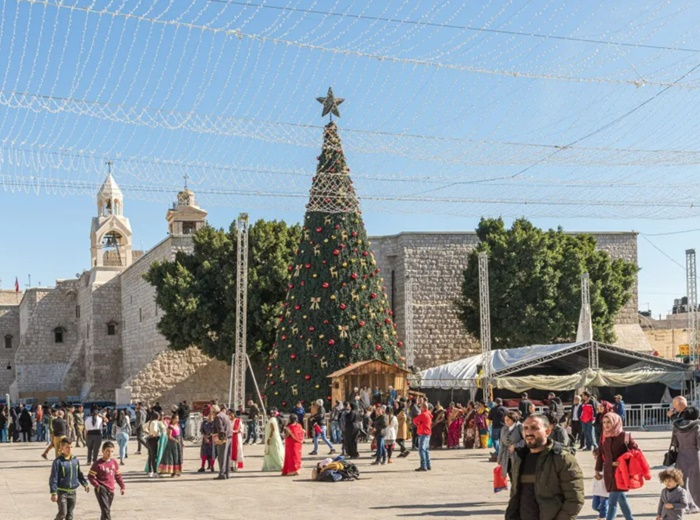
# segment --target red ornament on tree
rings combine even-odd
[[[359,324],[360,327],[364,327],[365,323],[364,321],[360,321]]]
[[[294,360],[295,360],[297,356],[296,355],[295,353],[292,353],[290,356],[291,359]]]
[[[305,374],[305,380],[309,381],[311,378],[311,376],[307,374],[306,376]]]
[[[323,230],[323,228],[321,227],[317,227],[316,230],[316,232],[321,233]]]
[[[377,294],[375,293],[371,293],[370,296],[373,300],[374,299],[377,297]]]
[[[341,303],[339,307],[340,307],[341,310],[345,310],[346,309],[346,305],[343,303]]]
[[[329,345],[332,346],[336,343],[335,342],[333,339],[330,339],[328,342]]]
[[[381,345],[376,345],[375,348],[377,351],[381,351],[382,349]]]
[[[341,252],[337,249],[336,248],[333,252],[333,255],[338,256],[340,253]]]
[[[352,279],[355,280],[359,277],[358,276],[356,273],[352,273],[351,276]]]
[[[328,282],[324,282],[322,285],[323,288],[327,288],[329,287],[329,283]]]

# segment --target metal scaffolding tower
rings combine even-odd
[[[576,343],[589,342],[593,341],[592,316],[590,301],[590,278],[588,272],[582,274],[581,279],[581,307],[576,339]],[[599,363],[598,364],[597,348],[593,347],[589,359],[589,366],[593,369],[598,369]]]
[[[480,310],[480,322],[482,361],[483,370],[482,383],[482,387],[484,391],[484,398],[491,400],[492,386],[491,340],[490,319],[490,304],[489,291],[488,268],[488,257],[485,251],[478,254]]]
[[[247,214],[241,212],[236,223],[237,234],[236,293],[236,324],[235,347],[233,358],[233,400],[229,404],[235,408],[240,405],[245,405],[245,384],[246,368],[248,361],[246,350],[247,328],[247,283],[248,261],[248,239],[249,227]]]
[[[697,370],[700,363],[700,355],[698,352],[698,318],[697,314],[698,304],[696,261],[695,249],[687,249],[686,254],[687,295],[688,301],[688,341],[691,364],[694,370]]]
[[[406,364],[409,370],[413,371],[415,364],[415,350],[414,339],[413,316],[413,298],[412,281],[410,276],[406,276],[405,283],[405,300],[404,304],[405,308],[404,312],[405,330],[405,338],[404,336]]]

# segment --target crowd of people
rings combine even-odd
[[[372,465],[391,464],[418,451],[417,472],[432,471],[431,450],[448,449],[485,450],[484,456],[497,464],[494,474],[510,484],[510,499],[505,515],[507,519],[576,518],[584,504],[583,477],[576,453],[591,451],[595,461],[592,504],[600,519],[614,520],[619,508],[626,520],[633,518],[626,492],[644,484],[650,477],[649,465],[635,439],[624,429],[626,413],[624,400],[618,394],[614,402],[598,401],[589,391],[573,397],[569,408],[552,392],[539,407],[524,393],[516,406],[506,406],[502,399],[443,405],[430,403],[425,396],[401,397],[390,387],[385,391],[356,388],[347,402],[338,402],[327,412],[322,398],[310,404],[308,412],[300,401],[285,414],[272,407],[260,431],[261,409],[251,400],[246,411],[242,405],[235,410],[212,401],[202,412],[199,473],[216,472],[216,479],[225,479],[245,468],[244,446],[260,442],[264,444],[262,471],[288,476],[300,474],[304,441],[311,440],[313,447],[309,455],[317,455],[321,446],[328,447],[328,455],[353,459],[360,457],[360,444],[370,444]],[[91,408],[86,417],[82,406],[20,406],[0,409],[0,441],[47,443],[41,457],[54,459],[50,481],[51,498],[58,504],[60,518],[68,518],[75,505],[75,491],[92,483],[103,518],[108,518],[116,487],[125,490],[120,468],[126,463],[129,443],[135,441],[137,455],[145,448],[144,472],[150,477],[178,477],[183,473],[184,437],[191,411],[185,401],[165,413],[158,403],[150,407],[138,402],[132,410]],[[700,511],[700,412],[681,397],[675,397],[669,414],[674,428],[668,454],[674,461],[658,476],[663,486],[656,518],[682,518],[684,513]],[[72,449],[85,446],[90,471],[85,479]]]

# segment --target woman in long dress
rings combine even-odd
[[[302,446],[304,438],[303,428],[299,423],[296,415],[293,412],[289,417],[289,422],[285,429],[285,443],[284,464],[282,470],[282,476],[294,476],[298,475],[301,468],[302,460]]]
[[[231,416],[233,435],[231,445],[231,470],[235,472],[244,467],[243,438],[243,422],[239,411],[234,412],[230,410],[228,411]]]
[[[464,425],[464,433],[463,444],[466,449],[474,449],[476,441],[478,437],[478,431],[475,425],[476,412],[473,402],[468,402],[465,412]]]
[[[489,437],[489,430],[487,416],[488,411],[484,403],[480,402],[477,407],[477,412],[475,418],[475,427],[478,431],[479,441],[479,447],[482,449],[486,449],[488,445]]]
[[[178,415],[174,414],[171,418],[170,423],[167,427],[167,442],[158,467],[158,472],[161,476],[169,474],[171,477],[180,476],[182,471],[182,454],[180,442],[180,438],[181,432],[178,421]]]
[[[350,402],[350,411],[346,414],[344,424],[343,439],[346,455],[350,458],[355,458],[359,457],[358,446],[358,439],[362,426],[362,418],[358,410],[359,410],[357,402]]]
[[[447,440],[447,448],[450,449],[459,447],[460,438],[462,433],[464,420],[464,410],[460,404],[457,404],[454,408],[453,406],[450,415],[452,416],[447,418],[449,422]]]
[[[686,510],[687,513],[694,513],[700,511],[700,475],[700,423],[697,409],[693,407],[687,407],[684,418],[673,421],[672,445],[677,451],[677,458],[675,467],[683,472],[684,480],[684,486],[692,499]]]
[[[151,477],[155,477],[158,473],[158,469],[168,443],[167,425],[161,419],[161,413],[155,412],[153,419],[147,423],[147,445],[149,457],[144,471]]]
[[[262,471],[274,471],[278,472],[282,470],[284,459],[284,449],[280,433],[279,423],[277,418],[279,414],[275,407],[270,410],[271,415],[267,422],[264,439],[264,455]]]
[[[444,440],[446,428],[446,414],[444,409],[438,402],[433,412],[433,417],[430,442],[430,449],[442,449],[444,444]]]

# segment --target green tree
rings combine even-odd
[[[403,364],[390,308],[359,210],[359,203],[353,187],[335,123],[331,122],[324,129],[323,145],[312,187],[302,230],[302,237],[292,262],[289,266],[290,279],[277,334],[276,344],[267,367],[266,396],[270,404],[285,407],[297,400],[307,402],[321,398],[330,399],[328,374],[360,360],[378,359],[395,364]]]
[[[229,362],[234,349],[235,335],[236,227],[232,224],[228,232],[207,225],[193,235],[193,253],[178,252],[174,260],[153,263],[144,278],[156,288],[156,303],[164,312],[157,326],[173,350],[182,350],[192,345],[197,347],[210,356]],[[293,251],[301,236],[299,225],[288,226],[285,222],[259,220],[249,228],[249,251],[247,337],[248,352],[255,364],[266,360],[275,338],[278,317],[281,311],[288,277],[287,267],[293,256]]]
[[[506,229],[503,219],[481,219],[476,231],[481,242],[477,248],[469,254],[468,265],[463,274],[462,299],[456,303],[461,317],[469,333],[480,338],[479,282],[477,253],[484,251],[488,253],[492,348],[510,348],[538,344],[548,344],[575,340],[581,304],[581,274],[589,272],[591,306],[594,338],[599,341],[613,343],[615,339],[613,328],[617,314],[630,299],[638,268],[635,264],[619,259],[613,261],[607,252],[596,249],[596,238],[587,234],[565,234],[562,229],[543,231],[524,219],[516,220],[510,229]]]

